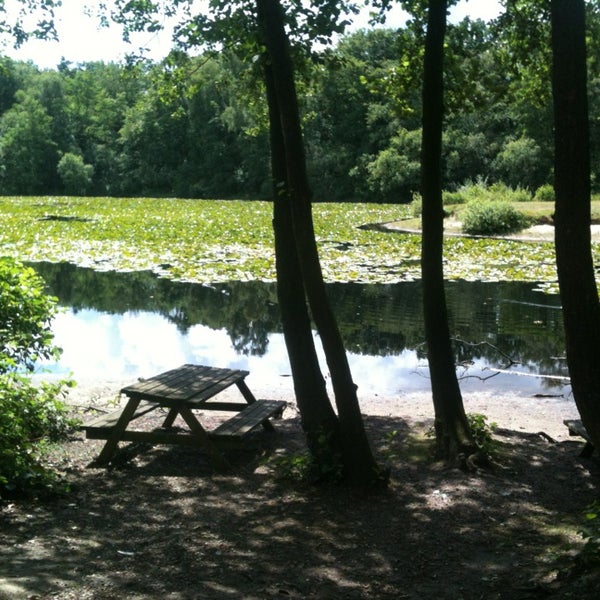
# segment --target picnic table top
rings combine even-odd
[[[126,395],[130,398],[138,398],[157,402],[167,406],[185,404],[197,405],[202,403],[234,384],[240,384],[249,373],[248,371],[188,364],[182,366],[127,386],[121,389],[121,393]]]

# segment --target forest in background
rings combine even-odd
[[[175,196],[189,198],[264,198],[270,196],[268,121],[260,75],[232,51],[191,57],[179,52],[160,62],[60,64],[55,71],[1,57],[0,61],[0,187],[5,195]],[[409,25],[405,28],[362,30],[341,39],[334,48],[318,52],[310,63],[298,60],[299,88],[309,172],[316,201],[409,202],[420,185],[422,31]],[[552,181],[553,142],[549,44],[532,38],[530,50],[516,46],[509,27],[467,19],[448,28],[446,57],[446,117],[444,137],[444,187],[451,191],[470,181],[499,182],[534,193],[537,188]],[[600,34],[600,19],[590,10],[588,46],[591,148],[600,148]],[[597,192],[600,170],[598,155],[592,160],[592,183]]]

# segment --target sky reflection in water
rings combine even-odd
[[[49,366],[53,374],[72,374],[76,380],[130,380],[147,377],[188,362],[245,369],[251,373],[249,382],[287,381],[291,389],[290,370],[280,325],[275,284],[233,282],[212,286],[171,282],[144,272],[124,273],[98,272],[65,264],[38,263],[34,266],[65,310],[52,323],[56,342],[64,351],[59,363]],[[565,376],[564,337],[558,298],[535,291],[535,284],[498,282],[488,283],[459,281],[446,284],[450,328],[453,338],[465,341],[455,344],[456,362],[471,364],[467,370],[459,368],[462,390],[508,391],[520,397],[540,393],[569,395],[570,388],[543,378],[499,374],[490,379],[493,369],[507,369],[507,355],[519,362],[512,369],[523,373]],[[421,293],[418,281],[384,285],[332,284],[327,287],[346,346],[353,376],[361,394],[390,395],[429,388],[427,364],[424,356]],[[325,375],[327,371],[318,339],[317,345]]]
[[[57,316],[53,327],[56,343],[64,350],[60,362],[50,367],[53,373],[66,375],[72,373],[76,380],[112,379],[133,381],[139,377],[147,377],[185,363],[207,364],[249,370],[253,380],[267,381],[276,377],[287,377],[291,373],[282,333],[269,333],[266,352],[263,356],[239,354],[233,347],[230,336],[225,329],[216,330],[201,324],[193,325],[184,334],[171,322],[160,314],[142,311],[129,311],[122,314],[110,314],[91,309],[74,311],[70,309]],[[418,357],[416,351],[406,349],[399,354],[379,356],[348,353],[352,373],[361,393],[388,395],[429,389],[427,362]],[[548,389],[546,381],[538,378],[499,374],[488,380],[492,373],[486,360],[476,360],[467,370],[459,369],[459,376],[468,376],[460,381],[462,390],[510,390],[521,397],[538,393],[569,394],[569,386],[559,386]],[[317,335],[316,342],[322,365],[326,365]]]

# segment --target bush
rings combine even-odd
[[[460,204],[464,204],[466,201],[465,196],[459,191],[449,192],[451,191],[444,190],[442,196],[444,206]]]
[[[537,189],[534,195],[534,201],[539,202],[555,202],[555,194],[554,187],[549,184],[544,184]]]
[[[496,182],[489,187],[489,196],[491,200],[510,202],[527,202],[532,200],[532,195],[528,190],[518,186],[513,188],[501,182]]]
[[[34,271],[11,259],[0,258],[0,497],[11,496],[45,489],[56,481],[55,473],[44,465],[43,459],[48,443],[63,438],[74,422],[67,417],[66,408],[62,400],[67,386],[72,384],[68,381],[36,385],[31,380],[31,373],[39,359],[57,357],[60,351],[54,346],[50,323],[56,311],[56,300],[44,294],[42,281]]]
[[[409,207],[410,214],[412,218],[420,218],[422,215],[422,198],[421,194],[415,192],[412,197],[412,201],[410,202]]]
[[[582,555],[582,559],[589,564],[600,565],[600,501],[595,501],[586,508],[584,515],[584,525],[580,528],[580,533],[585,540],[585,544]]]
[[[487,418],[485,415],[477,413],[468,413],[467,418],[471,432],[477,446],[482,453],[487,456],[492,456],[494,453],[496,448],[496,444],[493,438],[493,433],[497,428],[497,424],[494,422],[488,422]]]
[[[515,209],[509,204],[505,202],[488,201],[486,202],[470,203],[467,207],[462,215],[462,229],[464,233],[475,235],[497,235],[506,234],[522,230],[530,224],[529,218]]]
[[[43,383],[39,386],[33,384],[28,377],[14,373],[5,373],[0,376],[0,498],[34,492],[46,491],[53,488],[57,481],[56,474],[44,464],[44,456],[49,443],[63,439],[75,423],[67,417],[66,407],[61,398],[64,393],[63,382],[53,384]]]
[[[444,205],[451,204],[467,204],[473,202],[495,201],[512,202],[526,202],[532,200],[530,192],[526,189],[520,187],[512,188],[501,182],[497,182],[489,186],[485,180],[478,180],[476,183],[468,182],[459,187],[455,192],[444,192],[443,197],[443,201]]]
[[[548,158],[544,156],[540,147],[533,139],[524,137],[514,140],[508,140],[502,149],[492,162],[492,171],[495,178],[505,182],[514,188],[523,187],[534,190],[546,180],[551,167]]]
[[[61,158],[57,166],[57,172],[63,183],[65,192],[70,195],[84,195],[91,185],[93,176],[94,169],[92,165],[85,164],[81,156],[67,152]]]

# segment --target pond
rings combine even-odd
[[[32,265],[47,282],[48,289],[65,308],[52,324],[56,342],[64,351],[59,363],[47,366],[55,374],[73,374],[75,379],[133,379],[151,375],[186,362],[247,369],[254,374],[289,376],[290,371],[280,326],[275,284],[257,282],[231,282],[211,286],[170,281],[147,272],[101,272],[61,263],[36,263]],[[457,281],[446,284],[451,329],[462,389],[510,390],[517,395],[547,394],[568,396],[570,389],[564,378],[568,375],[564,358],[564,337],[559,297],[538,292],[534,283],[489,283]],[[425,355],[420,286],[419,281],[393,284],[329,284],[328,289],[346,345],[353,374],[360,390],[386,394],[429,389],[428,373]]]

